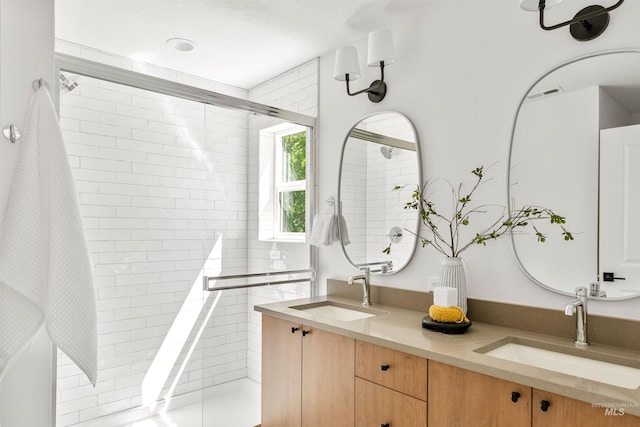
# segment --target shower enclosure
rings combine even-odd
[[[310,116],[58,54],[57,62],[61,78],[60,119],[69,160],[73,169],[97,287],[99,364],[98,383],[94,389],[65,355],[58,352],[56,418],[58,427],[71,426],[255,426],[260,422],[259,384],[261,373],[261,317],[252,310],[255,304],[314,295],[314,253],[305,242],[313,207],[313,136],[315,119]],[[305,80],[318,64],[306,64]]]

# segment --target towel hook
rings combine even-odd
[[[335,200],[333,196],[330,196],[326,201],[327,205],[333,209],[334,216],[336,213],[336,209]]]
[[[3,129],[3,133],[5,137],[9,139],[12,143],[15,143],[17,139],[19,139],[21,135],[20,131],[18,127],[12,124],[10,124]]]
[[[18,127],[13,124],[10,124],[3,128],[3,135],[7,138],[13,143],[14,143],[21,137],[21,133]],[[43,86],[44,86],[48,89],[49,87],[47,83],[42,77],[33,81],[32,86],[35,92]]]
[[[48,90],[49,86],[46,81],[45,82],[43,78],[39,78],[39,79],[33,81],[32,86],[35,92],[36,91],[40,88],[40,87],[45,86]]]

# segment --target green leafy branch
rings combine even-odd
[[[457,257],[474,244],[486,246],[487,241],[495,240],[508,233],[519,232],[531,224],[538,242],[544,243],[547,239],[547,235],[532,223],[540,221],[547,221],[560,227],[562,235],[565,241],[575,240],[572,234],[565,227],[566,219],[548,208],[536,206],[525,206],[519,209],[511,211],[508,215],[504,212],[490,225],[477,232],[471,240],[461,244],[461,231],[470,225],[475,214],[484,213],[490,205],[471,206],[475,191],[484,183],[484,166],[479,166],[471,172],[476,178],[473,186],[470,191],[464,193],[462,183],[455,188],[451,185],[453,215],[449,217],[443,215],[436,209],[435,204],[425,193],[430,187],[428,182],[422,187],[418,186],[412,193],[410,201],[405,203],[404,209],[418,211],[419,216],[426,229],[426,236],[416,234],[421,241],[423,247],[431,245],[439,252],[448,257]],[[382,253],[390,254],[391,244]],[[405,186],[395,186],[394,191],[401,190]]]

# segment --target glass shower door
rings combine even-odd
[[[204,104],[90,77],[65,74],[79,84],[71,91],[60,95],[60,114],[65,143],[76,181],[86,234],[93,262],[97,294],[99,361],[98,382],[94,390],[64,355],[59,352],[57,376],[57,426],[90,425],[110,427],[145,422],[138,425],[201,425],[202,379],[202,351],[198,346],[203,311],[207,305],[202,292],[202,252],[210,249],[211,240],[202,206],[209,165],[204,144]],[[191,408],[192,415],[185,421],[175,421],[172,412],[177,408]]]
[[[260,356],[261,316],[252,309],[255,304],[311,296],[311,249],[304,243],[311,212],[310,189],[311,128],[268,115],[252,114],[241,108],[220,107],[114,82],[121,78],[99,78],[63,71],[77,86],[60,96],[60,117],[66,146],[76,183],[97,286],[99,362],[98,383],[94,390],[65,356],[59,353],[57,376],[57,426],[145,426],[252,426],[260,423]],[[133,76],[139,87],[147,77]],[[287,161],[299,162],[295,168],[287,166]],[[159,87],[157,80],[150,87]]]

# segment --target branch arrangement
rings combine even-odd
[[[472,197],[474,193],[483,182],[484,174],[484,166],[479,166],[471,172],[476,178],[475,184],[469,192],[463,192],[462,182],[457,188],[451,186],[453,201],[453,215],[449,217],[444,216],[437,210],[433,201],[426,197],[425,193],[430,186],[428,182],[422,187],[418,186],[412,194],[411,200],[405,204],[404,209],[410,209],[417,210],[426,230],[428,237],[417,235],[421,240],[423,247],[431,245],[439,252],[448,257],[457,257],[474,244],[486,246],[487,240],[495,240],[509,232],[519,231],[528,226],[532,226],[538,242],[544,243],[548,236],[533,225],[533,221],[547,220],[552,224],[557,224],[562,230],[561,234],[566,242],[574,239],[572,234],[563,226],[566,222],[565,218],[555,213],[549,208],[534,206],[526,206],[501,215],[489,226],[476,233],[470,241],[461,241],[461,230],[470,225],[472,215],[486,213],[486,209],[489,205],[471,206]],[[391,250],[391,244],[382,251],[388,255]],[[400,190],[404,186],[395,186],[394,191]]]

